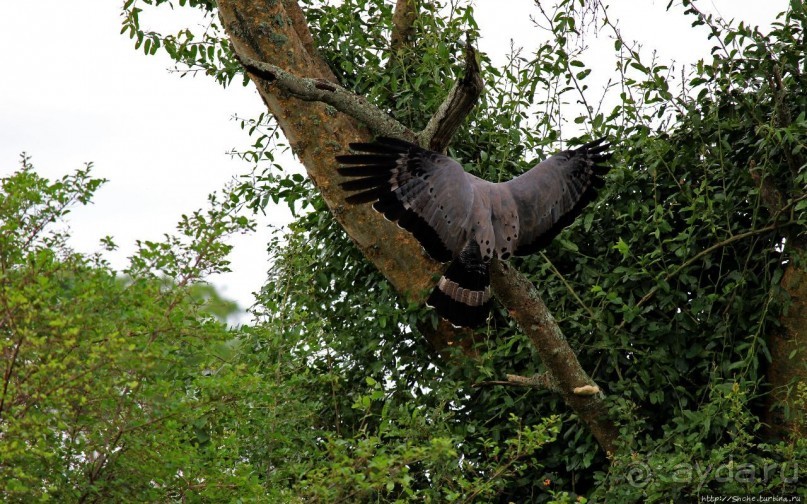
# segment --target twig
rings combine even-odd
[[[762,228],[752,230],[732,236],[713,245],[703,250],[682,263],[671,272],[664,276],[663,282],[666,282],[679,273],[684,269],[703,257],[718,249],[737,241],[760,234],[763,234],[794,223],[792,220],[784,223],[775,223]],[[634,308],[638,308],[642,306],[653,297],[660,287],[658,283],[653,287],[635,304]],[[802,197],[792,201],[781,210],[783,211],[800,200],[806,198]],[[626,320],[623,320],[616,329],[619,330],[624,327]]]
[[[724,26],[718,26],[722,20],[722,18],[718,17],[718,24],[714,23],[712,15],[707,15],[696,6],[694,1],[693,1],[686,5],[688,11],[696,15],[702,23],[708,27],[712,33],[713,37],[717,40],[721,47],[726,58],[731,59],[731,54],[723,40],[721,29],[726,29],[725,24],[723,21]],[[685,15],[687,12],[685,9]]]
[[[584,308],[589,315],[592,320],[596,320],[596,317],[592,309],[586,305],[573,288],[568,282],[565,278],[546,255],[544,252],[540,252],[540,254],[544,260],[548,263],[552,271],[562,282],[567,289],[569,293],[573,296],[580,306]]]
[[[15,343],[14,350],[4,374],[3,381],[3,387],[2,396],[0,396],[0,420],[2,420],[8,388],[11,378],[19,353],[20,348],[23,342],[23,336],[21,336],[19,340]]]

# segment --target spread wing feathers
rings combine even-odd
[[[343,165],[336,170],[348,180],[340,184],[343,189],[354,193],[345,199],[351,204],[374,202],[373,207],[387,218],[412,233],[430,256],[439,262],[447,262],[459,254],[468,238],[465,223],[473,203],[473,193],[469,177],[459,163],[446,156],[423,149],[407,142],[380,136],[374,143],[354,143],[349,146],[356,153],[337,156],[336,160]]]
[[[562,229],[569,225],[597,195],[597,191],[604,185],[603,177],[611,168],[604,164],[611,156],[607,151],[610,146],[602,139],[598,139],[573,150],[561,152],[540,163],[527,172],[505,183],[514,200],[519,224],[519,234],[514,254],[519,255],[530,254],[548,245]]]
[[[347,179],[341,186],[352,194],[345,199],[354,204],[372,202],[375,209],[413,234],[431,257],[438,261],[451,263],[426,302],[435,308],[438,314],[458,326],[475,327],[485,323],[492,302],[489,275],[489,262],[495,255],[507,260],[511,254],[526,255],[548,245],[559,232],[576,218],[604,184],[603,176],[610,170],[604,163],[610,158],[609,145],[600,139],[550,157],[522,175],[504,183],[490,183],[466,173],[460,164],[448,157],[399,140],[381,137],[372,143],[356,143],[349,145],[355,153],[337,156],[338,172]]]
[[[492,304],[489,274],[489,263],[483,260],[478,244],[475,239],[470,239],[457,258],[453,260],[427,300],[427,304],[435,309],[438,314],[456,326],[467,327],[479,327],[485,323]]]

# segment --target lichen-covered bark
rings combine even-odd
[[[388,136],[404,139],[411,142],[417,142],[417,135],[399,122],[381,110],[369,104],[364,97],[352,93],[335,83],[327,80],[302,77],[295,76],[275,65],[255,60],[245,56],[238,56],[239,60],[250,73],[276,88],[275,92],[280,91],[292,97],[311,102],[320,102],[332,106],[338,111],[347,113],[354,119],[368,127],[373,131],[382,132]]]
[[[301,101],[279,90],[270,81],[250,75],[261,96],[283,131],[293,150],[303,163],[309,176],[338,221],[363,252],[405,297],[420,301],[433,284],[433,278],[441,267],[425,255],[413,237],[393,224],[378,217],[368,205],[356,206],[344,204],[345,194],[338,185],[334,156],[346,152],[348,143],[371,140],[372,134],[355,120],[321,103]],[[220,17],[236,53],[256,60],[269,62],[296,76],[335,82],[333,74],[317,54],[302,12],[296,2],[241,0],[219,1]]]

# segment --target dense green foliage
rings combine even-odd
[[[231,194],[179,223],[182,237],[142,245],[123,281],[99,258],[70,253],[63,234],[44,231],[76,201],[86,202],[98,184],[85,170],[52,184],[37,177],[28,164],[3,182],[0,300],[5,378],[0,418],[0,494],[5,500],[241,500],[351,502],[570,502],[675,502],[705,494],[803,494],[807,440],[767,438],[761,422],[770,356],[767,340],[790,301],[778,284],[787,265],[802,265],[806,225],[807,63],[804,52],[805,7],[796,0],[768,34],[703,15],[686,0],[682,14],[707,27],[716,45],[711,56],[674,81],[668,68],[623,39],[599,5],[564,0],[552,11],[537,10],[548,39],[529,56],[516,51],[501,69],[481,55],[486,92],[450,149],[469,169],[491,180],[508,178],[561,146],[561,139],[605,135],[617,141],[615,165],[601,198],[544,252],[516,262],[538,287],[585,368],[605,391],[612,416],[619,424],[624,449],[609,463],[585,427],[553,392],[486,384],[508,373],[530,375],[544,370],[529,342],[503,312],[496,312],[474,347],[475,354],[436,355],[417,330],[434,316],[419,306],[406,306],[339,228],[308,182],[276,165],[273,153],[283,142],[270,118],[245,121],[254,142],[242,155],[257,167]],[[344,84],[415,130],[425,125],[458,71],[464,37],[479,35],[468,3],[424,2],[412,46],[388,51],[392,7],[379,0],[347,0],[336,5],[310,0],[303,4],[321,53]],[[254,326],[228,330],[191,291],[197,279],[227,266],[222,236],[250,225],[236,210],[264,208],[272,200],[305,209],[285,233],[272,236],[273,267],[256,305]],[[196,35],[190,29],[168,36],[142,30],[138,3],[127,1],[124,28],[149,54],[163,48],[181,64],[230,84],[238,69],[215,22]],[[619,84],[601,92],[587,64],[591,22],[612,33]],[[765,199],[765,180],[782,196],[775,206]],[[178,2],[213,12],[212,2]]]
[[[72,252],[65,243],[69,237],[59,224],[74,204],[85,204],[103,181],[91,177],[89,166],[54,182],[38,177],[26,157],[20,169],[2,180],[0,196],[0,298],[3,383],[0,398],[0,496],[2,502],[85,501],[105,502],[183,500],[187,494],[215,501],[225,500],[234,487],[243,495],[262,495],[262,488],[249,463],[239,457],[241,440],[235,437],[236,428],[218,420],[224,412],[237,411],[240,418],[248,418],[247,391],[254,380],[232,361],[238,341],[216,317],[233,310],[197,282],[201,275],[226,269],[224,235],[249,227],[249,222],[214,203],[216,209],[183,217],[180,237],[167,237],[164,243],[142,242],[124,277],[118,276],[98,254],[90,257]],[[115,246],[111,239],[103,240],[107,250]]]

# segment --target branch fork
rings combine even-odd
[[[465,52],[465,71],[463,77],[456,82],[423,131],[416,133],[368,102],[364,97],[357,95],[335,83],[324,79],[300,77],[284,70],[276,65],[258,60],[236,53],[236,57],[249,72],[282,92],[304,101],[325,103],[339,111],[363,123],[376,134],[404,139],[436,151],[442,151],[446,148],[466,117],[471,112],[483,90],[483,83],[477,58],[477,54],[469,39],[466,43]]]

